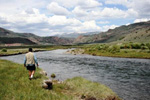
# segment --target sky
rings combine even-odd
[[[134,23],[146,21],[150,20],[150,0],[0,0],[0,27],[5,28],[11,30],[15,32],[28,33],[33,33],[40,36],[49,36],[66,33],[71,33],[78,34],[76,33],[95,32],[103,32],[108,30],[109,29],[113,29],[122,25],[128,25]]]

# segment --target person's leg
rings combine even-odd
[[[35,71],[36,70],[32,70],[31,74],[31,78],[33,78]]]
[[[32,72],[33,71],[29,70],[29,79],[31,76]]]

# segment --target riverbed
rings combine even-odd
[[[46,71],[49,77],[52,73],[56,73],[56,78],[60,80],[65,80],[76,76],[80,76],[92,81],[97,82],[99,82],[108,86],[115,92],[124,100],[150,100],[150,59],[143,59],[123,58],[103,57],[98,56],[84,55],[73,55],[64,53],[68,50],[62,49],[58,50],[40,52],[35,53],[38,59],[39,64],[40,66],[39,67]],[[5,59],[13,61],[19,63],[23,64],[24,56],[24,54],[20,54],[22,55],[17,55],[4,57],[0,57],[1,59]],[[19,66],[22,67],[24,66]]]

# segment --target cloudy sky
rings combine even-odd
[[[0,0],[0,27],[1,27],[17,32],[27,32],[42,36],[49,36],[57,34],[70,33],[79,32],[83,33],[84,32],[105,31],[106,31],[122,25],[127,25],[133,23],[150,20],[150,0]]]

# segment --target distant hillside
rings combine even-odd
[[[62,45],[74,44],[91,43],[108,43],[113,42],[117,43],[132,42],[141,42],[145,43],[146,42],[150,42],[150,21],[146,22],[144,22],[131,24],[126,26],[126,25],[121,26],[114,29],[111,29],[106,32],[102,32],[100,33],[96,32],[92,32],[81,34],[83,35],[77,36],[80,34],[75,33],[70,34],[66,34],[55,36],[42,37],[35,35],[31,33],[17,33],[9,30],[3,29],[5,28],[0,28],[0,45],[27,45],[40,44],[44,45],[49,44]],[[78,37],[75,39],[71,37],[73,37]],[[91,35],[86,35],[89,34]]]
[[[23,45],[32,45],[37,44],[33,42],[28,39],[24,38],[16,37],[0,37],[0,44],[4,44],[7,45],[5,44],[12,46],[11,44],[16,44],[17,42],[18,46],[20,44],[21,45],[25,44]]]
[[[58,37],[53,37],[55,36],[49,37],[42,37],[35,35],[31,33],[18,33],[2,28],[0,28],[0,43],[1,45],[5,45],[9,44],[9,45],[13,44],[11,45],[17,44],[17,46],[19,42],[20,45],[27,45],[40,44],[44,44],[42,45],[49,44],[54,44],[58,45],[59,43],[59,45],[66,44],[64,45],[68,44],[72,44],[74,40],[75,39],[70,39]]]
[[[60,35],[55,35],[58,37],[71,38],[76,38],[80,36],[81,35],[92,35],[100,33],[101,32],[91,32],[79,33],[75,32],[77,33],[64,33]]]
[[[23,45],[28,45],[39,44],[40,42],[38,41],[42,39],[40,37],[35,35],[31,33],[18,33],[2,28],[0,28],[0,35],[1,41],[0,39],[0,44],[8,44],[21,43]]]
[[[150,42],[150,21],[146,22],[144,22],[131,24],[127,26],[125,25],[118,27],[114,29],[111,29],[106,32],[102,32],[98,34],[88,36],[86,35],[87,36],[82,35],[77,38],[74,42],[75,43],[103,43],[116,42],[120,43],[125,42]]]
[[[70,38],[66,38],[53,36],[49,36],[51,37],[42,37],[42,41],[40,42],[49,43],[60,45],[68,45],[73,43],[74,39]]]

